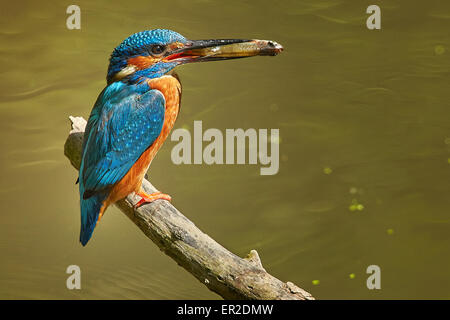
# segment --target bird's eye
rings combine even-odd
[[[150,49],[151,53],[155,55],[159,55],[163,53],[165,50],[166,49],[164,45],[160,45],[156,44],[158,45],[152,45]]]

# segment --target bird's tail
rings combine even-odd
[[[107,198],[107,194],[102,192],[93,195],[87,199],[83,199],[83,192],[80,197],[81,217],[81,221],[80,242],[84,247],[90,239],[93,233],[95,227],[97,223],[100,211],[103,205],[104,200]]]

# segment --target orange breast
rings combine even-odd
[[[177,77],[166,75],[156,79],[150,79],[147,81],[151,89],[156,89],[163,93],[166,102],[165,117],[163,126],[160,134],[154,142],[140,157],[124,177],[117,183],[113,187],[109,196],[105,201],[99,215],[99,220],[108,206],[117,201],[124,198],[130,193],[139,191],[141,187],[143,179],[153,159],[172,129],[178,114],[179,110],[181,95],[181,85]]]

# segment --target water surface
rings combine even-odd
[[[204,128],[280,128],[280,172],[274,176],[259,176],[259,166],[173,165],[169,154],[175,143],[168,140],[153,163],[149,175],[155,186],[173,196],[173,204],[210,236],[238,255],[244,256],[252,249],[257,249],[267,270],[284,281],[292,281],[321,299],[450,298],[450,216],[450,92],[450,3],[439,1],[400,1],[378,2],[382,10],[382,31],[369,31],[365,26],[366,8],[377,1],[301,1],[167,1],[134,1],[130,3],[103,1],[76,1],[82,12],[81,30],[69,31],[65,25],[67,3],[59,1],[16,1],[3,3],[0,18],[0,131],[0,298],[51,299],[132,299],[219,298],[157,249],[118,209],[110,207],[85,249],[78,243],[79,217],[77,174],[63,154],[63,145],[69,129],[68,115],[88,116],[95,100],[104,85],[108,57],[113,48],[131,33],[152,28],[170,28],[192,39],[213,38],[258,38],[276,40],[287,49],[274,59],[265,57],[184,66],[178,70],[184,87],[182,110],[175,128],[192,128],[194,120],[202,120]],[[65,268],[74,263],[82,269],[82,291],[67,291]],[[381,290],[366,289],[366,267],[374,264],[381,267]]]

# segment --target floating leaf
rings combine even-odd
[[[352,211],[362,211],[364,209],[364,205],[363,205],[356,200],[358,199],[352,199],[352,203],[349,207],[349,210]]]

